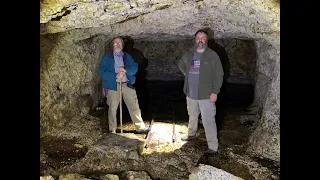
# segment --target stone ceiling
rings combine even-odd
[[[152,0],[153,5],[149,7],[148,0],[106,0],[43,0],[40,4],[40,34],[64,32],[69,31],[70,35],[75,39],[81,39],[91,37],[98,34],[113,35],[128,35],[135,39],[146,40],[165,40],[163,41],[184,39],[192,37],[196,30],[203,28],[209,28],[213,30],[215,38],[263,39],[265,39],[273,45],[279,48],[280,40],[280,3],[276,0],[173,0]]]

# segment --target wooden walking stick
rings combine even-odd
[[[123,133],[122,120],[122,78],[120,78],[120,85],[119,92],[120,106],[120,123],[121,135]]]
[[[172,143],[175,143],[176,139],[175,126],[175,116],[174,107],[174,103],[172,100],[172,104],[173,116],[172,114],[173,118],[172,116],[173,128],[172,139]]]

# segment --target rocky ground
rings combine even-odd
[[[135,134],[135,128],[131,122],[124,104],[123,109],[123,127],[124,133],[120,134],[120,125],[116,134],[107,133],[107,120],[105,108],[91,114],[97,117],[87,121],[99,121],[98,125],[102,127],[100,136],[92,143],[86,143],[75,135],[73,138],[66,136],[48,136],[40,138],[40,176],[44,177],[49,175],[56,179],[152,179],[191,179],[190,173],[194,172],[194,167],[198,166],[209,165],[232,174],[240,178],[248,180],[261,179],[280,179],[280,164],[269,160],[254,156],[246,151],[246,144],[252,128],[258,117],[253,106],[248,109],[248,104],[238,103],[231,103],[242,98],[248,98],[244,92],[249,92],[248,86],[242,85],[236,86],[232,86],[233,91],[237,91],[239,95],[238,99],[234,96],[230,96],[234,100],[229,99],[228,103],[223,103],[217,115],[217,119],[219,143],[219,154],[212,156],[204,156],[203,153],[206,147],[206,142],[203,128],[200,119],[199,128],[196,139],[186,143],[180,140],[180,136],[187,132],[187,126],[188,118],[186,110],[185,98],[180,90],[175,89],[175,86],[170,85],[172,91],[160,89],[156,86],[151,84],[148,89],[148,94],[147,105],[142,105],[144,110],[144,118],[147,127],[153,117],[154,121],[153,130],[153,135],[148,148],[145,148],[146,141],[145,134]],[[176,141],[172,142],[173,123],[175,123]],[[75,173],[76,175],[66,177],[68,173]],[[170,92],[170,93],[161,93],[161,91]],[[182,84],[176,84],[177,88]]]

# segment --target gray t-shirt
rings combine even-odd
[[[198,100],[198,90],[199,76],[200,62],[200,58],[202,54],[202,53],[195,52],[193,58],[191,62],[189,73],[188,83],[189,85],[189,90],[187,96],[192,99],[197,100]]]

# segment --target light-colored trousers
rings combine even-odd
[[[134,89],[127,87],[126,83],[122,83],[122,96],[127,107],[130,115],[131,119],[135,125],[136,129],[137,130],[145,128],[145,125],[141,116],[141,110],[140,110],[137,97],[136,92]],[[108,114],[109,130],[112,131],[117,129],[117,119],[116,117],[117,111],[120,101],[119,93],[120,85],[121,84],[117,83],[117,91],[112,90],[108,90],[107,95],[107,103],[109,107],[108,112]]]
[[[216,111],[216,107],[215,103],[211,103],[210,104],[209,99],[201,100],[194,100],[188,97],[187,98],[187,107],[189,118],[188,131],[188,135],[191,136],[195,136],[198,128],[198,119],[200,112],[201,114],[203,127],[204,127],[207,143],[209,148],[217,152],[218,148],[217,129],[215,119]]]

